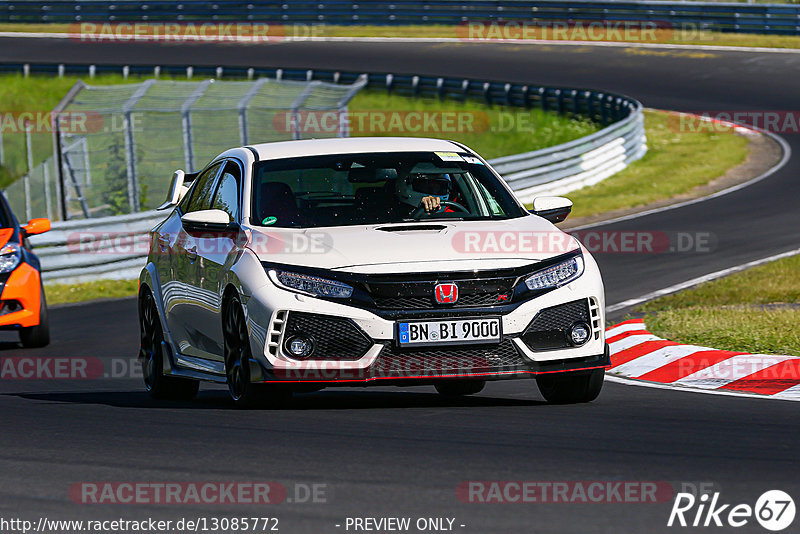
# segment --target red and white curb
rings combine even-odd
[[[635,319],[623,322],[607,329],[606,338],[610,346],[611,362],[610,375],[678,388],[691,388],[722,393],[764,396],[775,398],[800,401],[800,357],[792,356],[755,354],[718,350],[700,346],[682,344],[662,339],[647,331],[643,319]]]

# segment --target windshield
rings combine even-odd
[[[474,156],[452,152],[414,153],[378,153],[315,156],[258,162],[254,166],[252,223],[256,225],[283,227],[318,227],[411,222],[435,220],[471,220],[516,218],[527,214],[494,175]]]

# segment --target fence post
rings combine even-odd
[[[350,126],[347,105],[352,99],[368,82],[368,78],[366,74],[361,74],[352,85],[337,102],[339,124],[338,126],[337,137],[349,137],[350,131]]]
[[[269,79],[267,78],[261,78],[255,81],[247,92],[237,104],[239,121],[240,141],[243,146],[248,144],[249,136],[247,117],[247,108],[250,102],[261,89]]]
[[[295,99],[291,105],[292,139],[296,140],[301,139],[300,124],[299,110],[316,87],[320,85],[321,81],[310,81],[300,94]]]
[[[136,104],[146,93],[151,86],[156,82],[152,79],[144,82],[138,87],[127,101],[122,105],[123,119],[123,123],[126,158],[127,190],[128,199],[131,212],[135,212],[139,211],[139,190],[136,163],[135,144],[133,118],[133,109]]]
[[[5,157],[3,144],[2,125],[2,113],[0,113],[0,165],[4,165],[5,163]]]
[[[194,156],[191,120],[191,108],[202,95],[210,84],[212,80],[206,80],[199,83],[195,90],[191,94],[183,103],[181,107],[182,127],[183,131],[184,149],[186,172],[189,173],[193,172],[194,166]]]
[[[55,124],[53,137],[55,169],[56,175],[56,190],[59,201],[58,203],[60,219],[65,221],[69,219],[66,196],[66,192],[64,176],[64,164],[62,151],[63,141],[58,120],[58,116],[55,116]]]
[[[59,201],[59,218],[63,220],[68,220],[69,216],[67,208],[66,192],[64,172],[64,160],[62,152],[63,141],[60,129],[60,122],[59,118],[64,109],[72,102],[78,93],[86,87],[82,80],[78,80],[52,111],[50,116],[53,123],[53,144],[56,178],[56,191]]]
[[[127,194],[131,212],[138,212],[138,188],[136,172],[135,140],[134,137],[132,115],[130,111],[123,114],[123,121],[126,161],[127,187]]]
[[[24,178],[24,182],[25,210],[26,220],[32,219],[30,179],[33,169],[33,161],[32,144],[30,123],[26,121],[24,125],[25,129],[25,137],[27,161],[27,173]]]
[[[46,159],[42,164],[44,184],[45,204],[46,215],[48,219],[52,219],[51,196],[49,167]]]

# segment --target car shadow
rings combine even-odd
[[[21,349],[23,348],[21,343],[17,341],[0,340],[0,351],[15,350]]]
[[[322,391],[313,393],[295,394],[291,401],[275,407],[261,408],[265,410],[296,411],[317,410],[356,410],[402,408],[430,408],[520,406],[545,405],[544,401],[536,399],[521,399],[487,396],[479,394],[461,397],[445,397],[433,392],[407,391]],[[200,391],[197,398],[191,401],[152,400],[144,391],[93,391],[71,392],[36,392],[8,393],[3,395],[50,403],[94,404],[122,408],[173,409],[205,410],[212,409],[231,409],[239,411],[224,390]]]

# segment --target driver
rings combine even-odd
[[[410,207],[408,214],[423,206],[426,213],[445,212],[455,212],[448,206],[442,207],[442,203],[450,200],[452,188],[452,180],[448,174],[436,173],[410,173],[404,178],[397,178],[395,185],[395,194],[397,198],[406,208]]]

